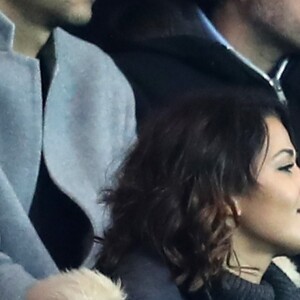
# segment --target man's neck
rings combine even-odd
[[[36,57],[38,53],[48,39],[51,33],[51,29],[45,27],[38,24],[29,18],[26,18],[25,14],[20,10],[16,8],[11,4],[4,1],[2,3],[0,0],[0,11],[6,15],[15,25],[15,34],[14,38],[13,47],[14,51],[27,56],[32,57]]]
[[[229,3],[216,12],[212,20],[213,23],[217,29],[237,51],[247,58],[255,65],[265,72],[268,73],[276,64],[283,54],[282,50],[277,47],[270,37],[261,35],[255,28],[247,23],[238,9],[232,2],[227,2]]]

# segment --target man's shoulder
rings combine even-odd
[[[110,64],[112,64],[112,60],[109,55],[106,54],[103,50],[96,46],[73,35],[61,28],[56,28],[54,31],[54,41],[60,53],[69,57],[76,57],[76,61],[85,60],[85,61],[92,60],[94,64],[98,60],[105,61]]]
[[[112,58],[97,46],[83,40],[75,36],[60,28],[56,28],[53,33],[57,62],[59,66],[65,70],[71,70],[72,74],[76,73],[76,77],[85,76],[87,73],[89,78],[96,78],[98,83],[102,85],[101,80],[106,82],[109,81],[109,85],[121,85],[131,90],[128,82],[120,70],[116,65]],[[76,71],[80,70],[80,72]]]

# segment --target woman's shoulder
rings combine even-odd
[[[112,275],[116,279],[120,279],[123,287],[128,295],[128,300],[187,300],[181,294],[178,288],[173,280],[170,272],[167,266],[159,256],[147,251],[141,249],[137,249],[123,257]]]

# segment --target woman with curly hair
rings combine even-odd
[[[181,105],[164,112],[142,130],[139,141],[127,158],[120,172],[117,188],[108,192],[106,200],[111,210],[112,222],[103,241],[103,249],[97,267],[114,278],[120,278],[130,300],[185,300],[189,299],[284,300],[300,299],[299,291],[294,283],[272,262],[273,258],[282,255],[292,255],[300,253],[300,171],[296,162],[296,152],[291,140],[289,127],[284,108],[279,104],[278,100],[270,99],[264,94],[248,91],[221,91],[217,94],[195,95],[184,100]]]

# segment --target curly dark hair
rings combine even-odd
[[[245,194],[251,191],[257,184],[255,176],[254,162],[268,138],[265,116],[275,115],[289,128],[284,111],[278,100],[270,99],[263,93],[240,90],[236,92],[224,91],[195,95],[182,100],[182,104],[164,112],[144,128],[136,145],[125,161],[120,171],[117,189],[108,192],[105,200],[111,209],[112,225],[106,232],[103,242],[103,250],[97,265],[102,271],[110,273],[118,263],[124,254],[141,245],[158,253],[168,265],[178,285],[185,284],[190,288],[196,289],[222,273],[223,265],[231,251],[231,235],[232,229],[226,222],[229,208],[232,212],[234,219],[238,220],[232,196]]]

